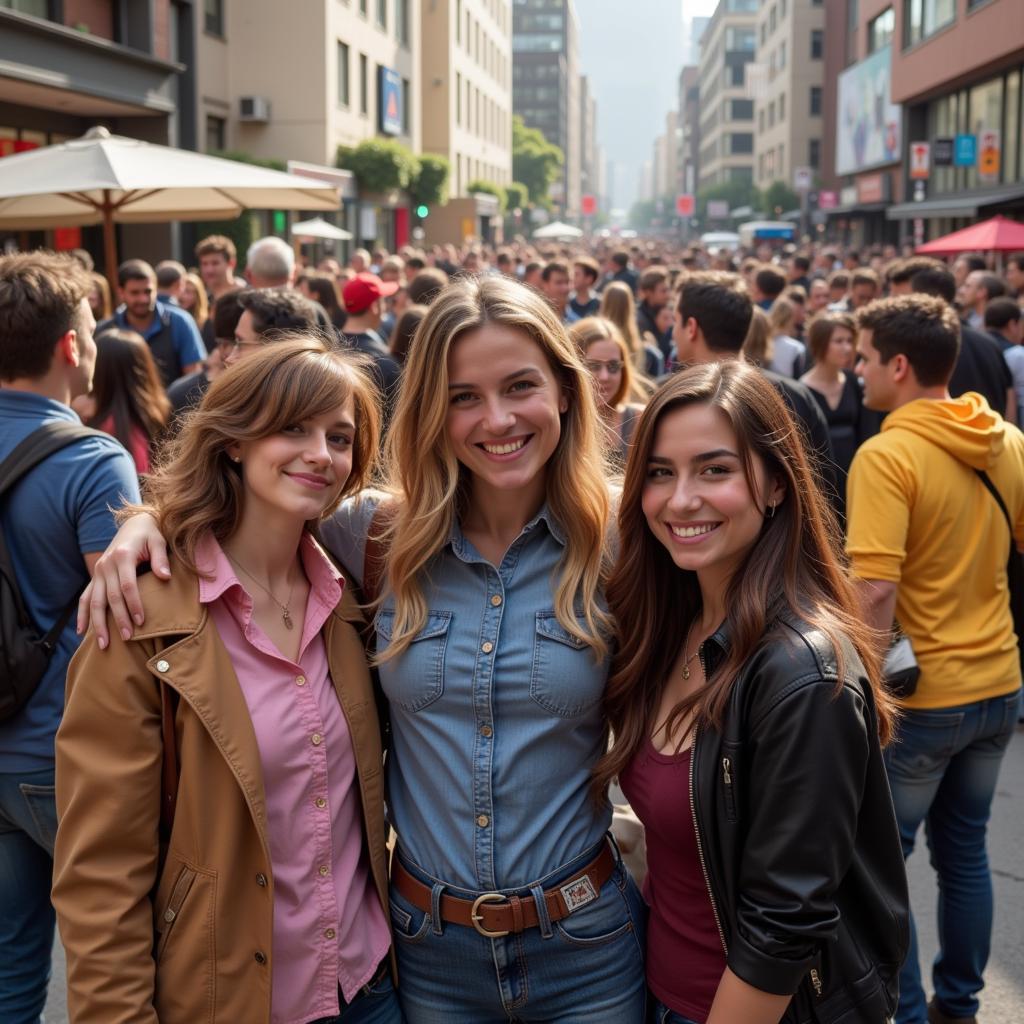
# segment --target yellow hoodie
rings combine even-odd
[[[1011,541],[1004,516],[974,470],[986,469],[1011,514],[1017,546],[1024,547],[1024,434],[991,410],[982,396],[971,392],[951,401],[915,400],[887,415],[881,433],[867,440],[856,453],[847,482],[848,516],[847,550],[856,577],[897,583],[896,618],[913,643],[922,673],[915,694],[905,701],[906,707],[924,709],[951,707],[1013,692],[1021,683],[1020,662],[1009,609],[1006,570]]]

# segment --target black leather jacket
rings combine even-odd
[[[881,1024],[896,1010],[898,969],[909,947],[909,904],[903,856],[877,734],[876,714],[869,682],[851,644],[844,647],[845,681],[837,693],[838,672],[834,650],[826,636],[805,623],[785,618],[776,621],[770,639],[739,671],[720,732],[697,731],[692,758],[691,796],[699,849],[729,966],[736,975],[760,990],[794,997],[783,1019],[786,1024]],[[729,638],[721,628],[702,647],[708,677],[728,652]]]

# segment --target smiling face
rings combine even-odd
[[[244,487],[245,516],[257,515],[269,525],[274,523],[316,520],[336,501],[352,470],[355,419],[353,398],[349,397],[346,402],[334,409],[299,423],[288,425],[279,432],[253,441],[241,442],[228,448],[229,455],[240,458]]]
[[[497,324],[487,324],[462,336],[453,344],[448,357],[449,403],[446,424],[447,439],[457,460],[472,474],[475,496],[485,489],[501,492],[535,490],[538,504],[542,501],[546,467],[561,438],[561,416],[569,406],[543,349],[524,332]]]
[[[649,528],[678,568],[697,572],[706,601],[709,597],[709,588],[720,595],[762,531],[766,506],[779,504],[784,494],[781,484],[769,480],[762,460],[756,455],[750,456],[754,471],[753,492],[745,474],[738,440],[726,414],[706,403],[692,403],[666,413],[658,423],[647,467],[641,505]]]

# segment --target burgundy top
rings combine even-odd
[[[691,810],[689,780],[691,753],[689,748],[676,755],[658,753],[648,736],[646,743],[620,776],[620,786],[645,828],[648,866],[644,895],[651,909],[647,931],[647,982],[652,992],[666,1007],[701,1024],[705,1024],[727,963],[701,864]]]

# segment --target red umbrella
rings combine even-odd
[[[1005,252],[1024,250],[1024,225],[999,215],[986,221],[955,232],[919,246],[916,250],[917,254],[936,255],[953,255],[965,252]]]

